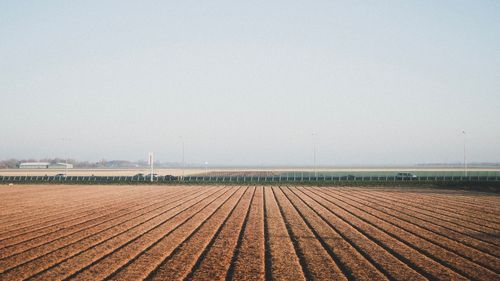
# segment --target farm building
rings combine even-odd
[[[43,162],[25,162],[27,163],[23,163],[19,164],[19,168],[22,169],[46,169],[49,167],[49,163]]]
[[[55,163],[53,164],[45,162],[27,162],[19,164],[19,168],[22,169],[61,169],[66,168],[67,164],[67,168],[73,168],[73,164],[59,163]]]

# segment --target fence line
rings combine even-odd
[[[221,176],[217,175],[193,176],[178,177],[172,176],[158,176],[153,179],[154,183],[235,183],[299,183],[303,182],[326,183],[355,182],[376,182],[380,183],[389,182],[444,182],[500,182],[500,176],[495,174],[490,176],[464,176],[442,175],[409,177],[387,176],[344,176],[324,175],[312,176],[309,174],[301,174],[297,173],[292,175],[256,176],[249,176],[235,175]],[[79,183],[83,184],[90,183],[151,183],[150,177],[124,176],[0,176],[0,183]]]

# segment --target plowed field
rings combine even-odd
[[[393,189],[340,187],[232,186],[111,186],[15,185],[0,187],[0,280],[368,280],[500,280],[500,196],[493,194],[422,189]]]

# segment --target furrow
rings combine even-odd
[[[122,202],[121,205],[114,207],[103,207],[103,211],[94,210],[92,214],[88,216],[82,221],[67,225],[59,225],[53,230],[49,232],[45,231],[39,232],[32,232],[32,236],[19,237],[12,242],[12,244],[6,246],[0,250],[0,260],[13,255],[43,244],[49,243],[55,240],[65,237],[74,233],[108,221],[118,216],[126,215],[132,210],[138,207],[142,207],[144,202],[151,200],[153,203],[161,200],[158,194],[153,197],[146,197],[138,198],[132,202]],[[173,194],[181,193],[181,191]]]
[[[148,274],[145,280],[183,280],[191,271],[197,261],[213,239],[218,234],[238,205],[246,195],[252,194],[250,188],[246,187],[239,190],[234,197],[228,201],[216,212],[188,237],[164,259],[161,259],[159,265],[152,271]],[[134,279],[129,275],[123,275],[119,276],[113,280],[128,279]],[[145,261],[136,266],[136,271],[140,271],[141,267],[148,261]]]
[[[130,211],[129,213],[122,216],[118,216],[104,223],[93,226],[51,241],[10,256],[7,258],[0,260],[0,270],[3,271],[22,264],[41,256],[51,253],[64,247],[69,246],[84,240],[90,237],[100,236],[104,233],[112,233],[113,230],[121,225],[129,224],[133,221],[137,221],[140,218],[166,207],[167,205],[181,200],[187,196],[189,196],[195,192],[190,192],[173,196],[167,196],[159,202],[151,204],[139,209]]]
[[[109,240],[118,237],[131,231],[135,231],[138,229],[145,228],[150,225],[161,222],[164,217],[170,215],[183,206],[194,200],[201,200],[200,197],[204,196],[205,192],[184,197],[164,206],[164,207],[147,214],[114,226],[100,233],[92,235],[86,238],[64,246],[63,247],[21,264],[4,272],[2,276],[25,276],[25,278],[48,269],[55,266],[59,263],[79,254],[97,245],[104,243]],[[205,191],[208,192],[215,192],[213,191]]]
[[[133,262],[137,262],[137,257],[142,256],[148,256],[150,263],[144,263],[141,268],[144,273],[150,272],[156,263],[161,261],[162,256],[166,256],[174,250],[189,235],[222,206],[237,190],[235,189],[225,188],[223,192],[202,206],[192,208],[187,212],[180,214],[168,222],[168,224],[163,224],[127,242],[78,271],[68,277],[68,279],[77,280],[88,280],[103,279],[111,275],[121,267],[128,266]],[[139,278],[127,277],[128,280]]]
[[[63,228],[68,224],[77,223],[83,221],[88,217],[98,214],[104,210],[109,209],[113,210],[114,206],[120,206],[123,201],[127,199],[122,196],[111,200],[108,198],[102,198],[90,206],[85,206],[80,209],[84,211],[71,212],[66,216],[62,217],[58,217],[48,220],[44,220],[44,216],[39,217],[37,223],[28,225],[20,228],[11,230],[0,239],[0,247],[3,248],[23,239],[28,239],[34,236],[48,233]],[[135,195],[129,195],[132,201],[135,200]]]
[[[305,222],[279,188],[273,188],[273,190],[286,225],[289,230],[290,236],[296,245],[299,255],[299,257],[303,259],[304,270],[308,279],[315,280],[347,280],[346,276],[345,276],[335,262]]]
[[[318,194],[317,190],[306,188],[305,190],[306,194],[310,195],[319,203],[329,210],[350,223],[354,227],[396,257],[421,274],[430,279],[447,280],[467,280],[467,278],[455,272],[449,268],[437,262],[406,244],[383,231],[380,228],[369,223],[352,214],[346,210],[333,203],[327,198],[324,195]]]
[[[416,216],[420,218],[428,219],[433,220],[435,224],[444,225],[448,225],[453,229],[459,232],[464,233],[469,236],[478,240],[492,244],[496,247],[500,246],[500,241],[498,233],[494,232],[490,229],[481,229],[481,227],[478,228],[471,224],[467,222],[456,219],[443,216],[435,212],[421,209],[410,204],[406,202],[393,201],[389,198],[379,196],[379,200],[383,200],[389,204],[402,208]]]
[[[398,259],[399,255],[376,240],[372,240],[370,234],[365,232],[357,227],[343,217],[339,216],[326,207],[314,194],[307,194],[301,189],[293,189],[292,191],[314,210],[323,220],[354,248],[368,260],[386,276],[392,280],[426,280],[426,278],[418,273],[419,269],[415,269],[409,265],[403,262],[404,258],[402,260]]]
[[[453,240],[473,248],[484,253],[491,255],[496,258],[500,258],[500,248],[497,246],[486,241],[480,240],[459,229],[445,223],[440,223],[427,217],[418,214],[414,215],[411,211],[407,211],[403,206],[397,206],[394,204],[388,204],[373,197],[360,195],[353,193],[349,193],[349,200],[357,200],[356,202],[361,203],[384,213],[395,217],[404,221],[421,227],[436,234]]]
[[[290,190],[292,188],[288,188],[283,191],[285,195],[295,208],[323,246],[337,263],[349,280],[388,280],[389,278],[380,271],[359,253],[345,240],[321,218],[318,214],[313,211],[311,207]]]
[[[183,280],[222,280],[226,278],[227,272],[237,245],[239,234],[242,230],[243,225],[250,209],[251,202],[255,192],[255,188],[251,188],[251,193],[246,197],[237,205],[237,209],[230,216],[226,223],[197,260],[191,271]]]
[[[239,248],[238,255],[235,257],[233,270],[227,279],[234,280],[265,280],[265,253],[263,205],[263,187],[256,187],[255,194],[250,209],[247,222],[243,234],[241,244]]]
[[[398,218],[392,214],[388,214],[380,211],[365,204],[360,203],[356,200],[344,193],[337,193],[336,198],[342,202],[352,207],[362,211],[372,216],[377,219],[385,222],[395,227],[403,229],[410,235],[413,235],[427,242],[443,248],[444,249],[487,269],[494,272],[498,272],[500,267],[500,259],[467,246],[443,236],[430,231],[418,225],[403,220]]]
[[[420,212],[425,213],[429,213],[433,214],[436,218],[455,223],[461,225],[467,224],[467,228],[478,231],[482,232],[487,233],[494,231],[498,233],[499,229],[482,223],[478,220],[467,216],[460,216],[455,213],[448,210],[444,210],[433,208],[436,206],[429,206],[422,204],[417,203],[412,200],[415,198],[410,198],[408,197],[400,199],[396,197],[390,197],[381,193],[380,196],[399,203],[404,204],[409,208],[416,208]]]
[[[496,273],[492,271],[480,266],[473,262],[453,252],[449,251],[438,245],[413,234],[408,231],[368,213],[360,208],[344,201],[337,196],[331,196],[327,195],[332,203],[343,209],[359,219],[371,224],[396,239],[424,255],[462,275],[472,279],[484,279],[493,280],[499,277]]]
[[[135,198],[137,194],[131,193],[131,190],[125,190],[125,195],[123,190],[113,190],[113,192],[100,192],[100,190],[92,189],[88,191],[97,194],[93,196],[88,196],[85,192],[79,193],[77,191],[71,190],[67,190],[68,196],[72,195],[75,199],[65,197],[61,198],[56,198],[52,197],[45,205],[43,202],[36,202],[37,205],[44,205],[39,212],[32,211],[30,206],[16,206],[19,207],[23,207],[24,216],[15,220],[16,223],[5,227],[5,231],[0,234],[0,241],[27,230],[32,230],[40,225],[44,226],[51,222],[60,222],[65,219],[70,218],[74,218],[78,215],[87,213],[89,208],[99,207],[102,204],[109,204],[115,202],[120,202],[125,198]],[[55,209],[53,214],[49,209],[49,207]],[[157,191],[147,191],[152,194],[159,192]],[[25,215],[27,211],[28,216]]]

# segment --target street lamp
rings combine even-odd
[[[317,168],[317,149],[316,138],[315,138],[317,134],[315,133],[317,132],[312,132],[312,135],[314,147],[313,155],[314,161],[314,171],[316,181],[318,177]]]
[[[64,148],[65,152],[65,172],[64,176],[66,177],[68,172],[68,151],[67,144],[69,143],[70,139],[66,138],[63,138],[61,139],[64,145],[65,149]]]
[[[466,153],[466,134],[465,130],[462,130],[463,138],[463,157],[464,173],[465,177],[467,177],[467,170]]]
[[[205,161],[205,173],[208,177],[208,163],[209,162]]]
[[[149,155],[148,160],[150,167],[150,181],[153,182],[154,180],[154,156],[153,152],[150,152]]]
[[[185,146],[184,137],[181,136],[182,146],[182,179],[184,179],[185,171]]]

